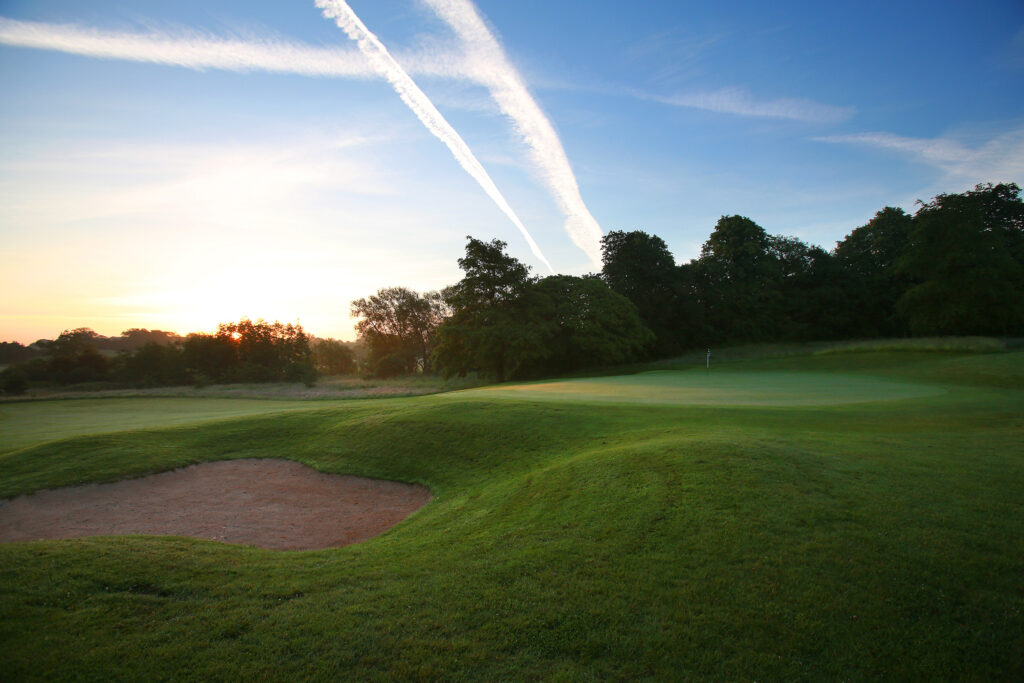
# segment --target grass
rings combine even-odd
[[[0,545],[0,658],[8,679],[163,680],[171,679],[530,680],[879,680],[933,679],[1018,680],[1024,675],[1024,442],[1024,354],[917,350],[755,357],[720,367],[709,400],[592,400],[593,382],[577,380],[569,393],[538,395],[537,384],[438,396],[307,404],[309,408],[168,428],[86,435],[27,446],[0,456],[0,497],[59,485],[141,474],[206,460],[243,457],[288,457],[322,470],[425,483],[436,494],[433,502],[385,535],[361,545],[324,551],[276,552],[181,538],[120,537]],[[601,382],[604,387],[684,390],[701,378],[680,372]],[[794,405],[802,380],[819,401]],[[836,394],[858,399],[833,402],[820,393],[830,378]],[[763,400],[751,403],[740,391],[744,376]],[[64,401],[34,404],[58,410]]]
[[[73,400],[28,401],[0,403],[0,432],[3,436],[0,453],[46,442],[99,433],[167,427],[294,410],[309,410],[309,401],[299,401],[217,398],[136,398],[85,398]]]
[[[904,382],[897,382],[861,375],[840,375],[825,372],[753,371],[749,368],[716,368],[715,372],[700,370],[676,371],[652,371],[622,376],[546,381],[524,384],[492,386],[449,395],[478,396],[485,399],[500,398],[527,400],[732,406],[817,406],[902,399],[940,394],[944,391],[941,387]]]
[[[915,338],[866,340],[835,344],[823,349],[818,353],[843,353],[873,351],[945,351],[979,353],[987,353],[1007,351],[1007,341],[999,339],[986,337],[921,337]]]
[[[431,394],[477,386],[484,383],[474,377],[445,379],[438,376],[426,375],[382,379],[361,377],[352,375],[322,376],[312,388],[300,383],[239,383],[202,386],[178,386],[143,388],[111,388],[112,384],[103,382],[67,387],[35,387],[26,396],[0,398],[0,404],[40,399],[125,398],[135,397],[160,398],[226,398],[298,400],[400,397]]]

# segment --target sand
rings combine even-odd
[[[206,463],[141,478],[43,491],[0,502],[0,542],[137,534],[186,536],[278,550],[323,549],[361,542],[381,534],[427,503],[432,496],[426,487],[381,480],[321,473],[298,463],[285,460],[247,459]]]

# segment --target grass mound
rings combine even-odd
[[[321,470],[427,484],[435,500],[386,535],[360,545],[325,551],[283,553],[184,539],[133,537],[0,545],[0,655],[10,678],[199,679],[603,680],[756,679],[762,680],[1015,679],[1024,674],[1024,451],[1023,390],[970,377],[1022,372],[1024,354],[976,354],[871,352],[748,361],[729,368],[752,383],[763,372],[863,380],[863,390],[901,383],[943,389],[917,398],[815,405],[753,405],[739,401],[654,404],[489,396],[488,392],[359,402],[156,430],[100,434],[31,446],[0,456],[0,497],[80,481],[120,477],[221,458],[288,457]]]

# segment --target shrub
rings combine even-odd
[[[24,373],[16,368],[9,368],[0,373],[0,386],[4,394],[13,396],[24,395],[28,389],[28,380]]]

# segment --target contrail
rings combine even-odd
[[[550,122],[529,92],[514,66],[510,63],[501,46],[484,22],[470,0],[421,0],[446,22],[464,42],[467,54],[467,66],[475,69],[473,77],[486,85],[502,112],[511,120],[516,131],[528,147],[530,156],[566,217],[566,229],[575,244],[585,252],[597,266],[601,264],[601,227],[590,213],[580,194],[579,187],[559,137]]]
[[[533,254],[553,273],[553,268],[527,230],[468,146],[375,35],[370,32],[344,0],[316,0],[316,6],[322,10],[325,17],[334,19],[337,25],[352,39],[370,62],[391,84],[400,97],[430,131],[448,147],[457,161],[479,184],[524,236]]]
[[[0,44],[29,48],[51,50],[103,59],[116,59],[176,66],[201,70],[207,68],[241,72],[262,71],[277,73],[291,73],[314,77],[375,78],[380,77],[359,50],[329,48],[271,39],[237,40],[219,38],[192,32],[184,32],[177,35],[103,30],[71,24],[60,24],[15,20],[0,16]],[[414,54],[401,57],[414,73],[464,78],[463,57],[452,54]]]
[[[0,17],[0,43],[14,46],[55,50],[98,58],[117,59],[172,65],[195,69],[212,68],[236,71],[259,70],[302,74],[309,76],[335,76],[371,78],[375,76],[358,52],[319,48],[276,41],[259,42],[217,39],[199,35],[167,36],[168,35],[105,31],[68,24],[54,24],[14,20]]]

